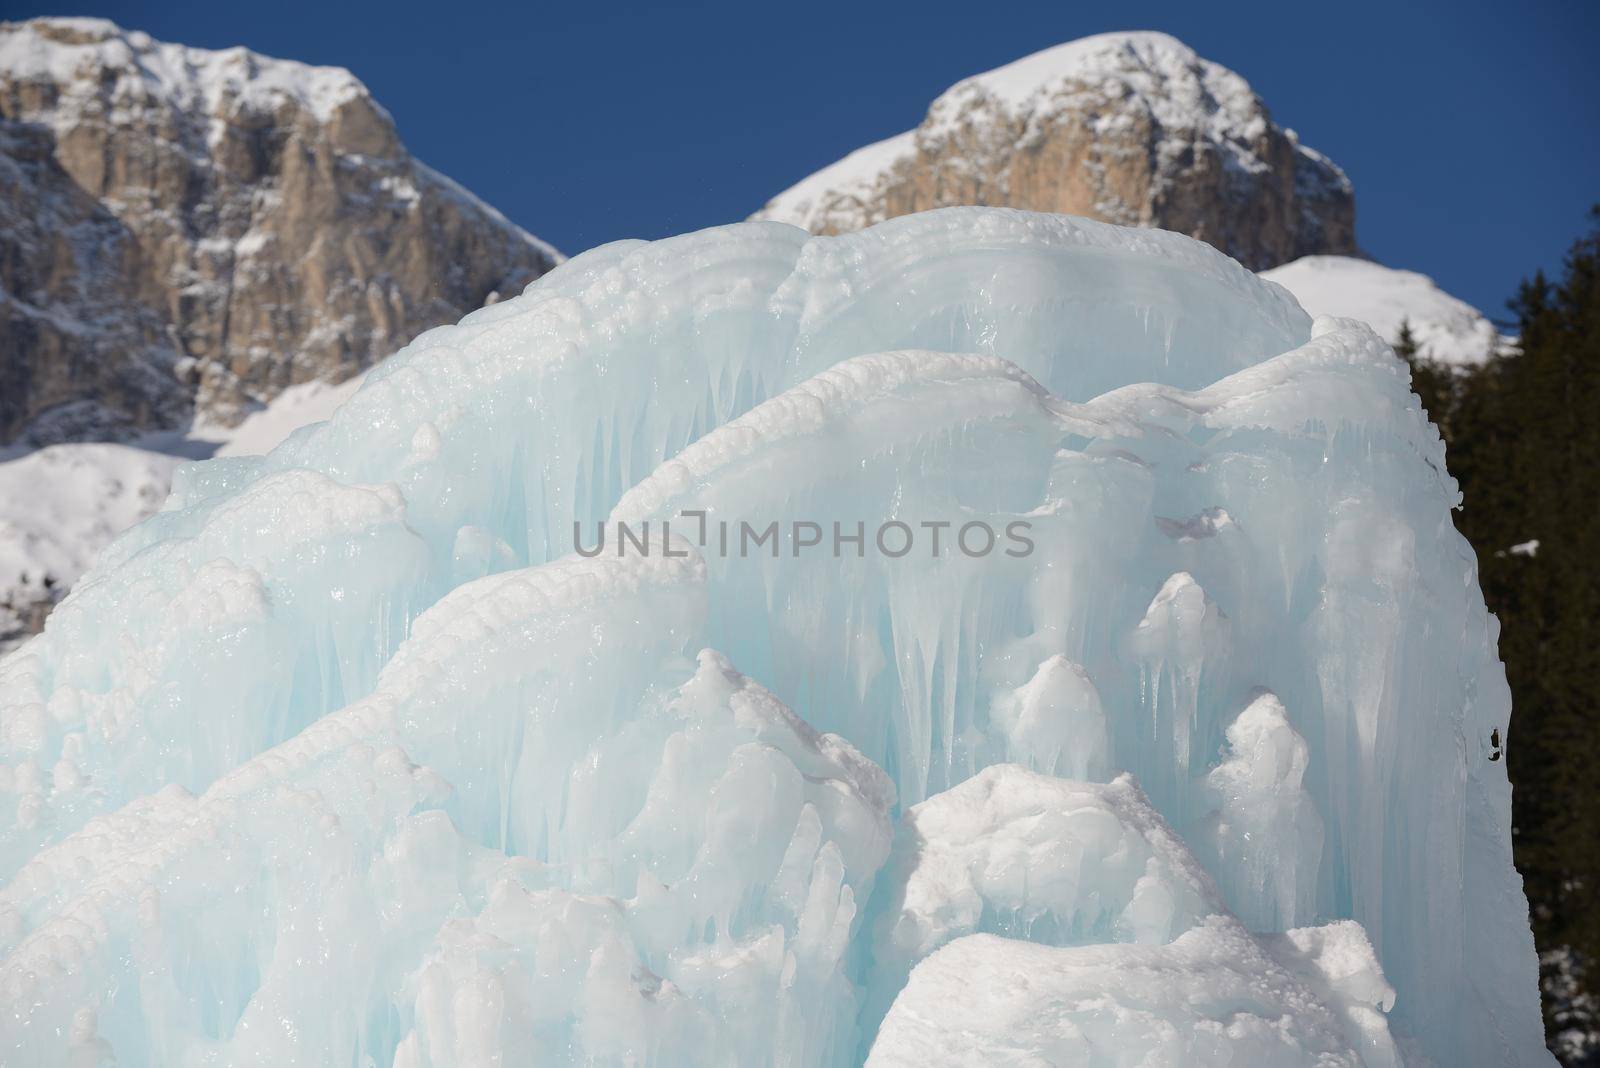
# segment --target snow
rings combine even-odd
[[[187,441],[201,445],[215,443],[215,457],[266,454],[301,427],[326,420],[360,387],[365,375],[357,375],[340,383],[332,384],[316,380],[289,387],[263,407],[251,413],[235,426],[226,427],[203,424],[193,428],[185,435]]]
[[[1365,1032],[1269,953],[1235,921],[1216,916],[1161,946],[1112,944],[1059,948],[978,933],[954,942],[919,965],[891,1011],[866,1063],[871,1068],[938,1068],[982,1064],[1040,1068],[1059,1065],[1243,1066],[1400,1066],[1394,1043],[1381,1027]]]
[[[68,589],[91,564],[98,551],[124,530],[155,512],[166,498],[174,469],[183,461],[177,457],[128,446],[110,444],[55,445],[0,462],[0,650],[4,650],[8,627],[20,627],[19,615],[30,605],[48,602]]]
[[[881,891],[885,902],[873,930],[874,989],[869,992],[869,1023],[879,1020],[915,965],[943,945],[970,934],[988,932],[1054,945],[1130,942],[1164,945],[1208,916],[1226,913],[1211,880],[1126,774],[1105,786],[1039,775],[1017,765],[993,765],[968,780],[911,808],[902,819]]]
[[[1479,310],[1440,289],[1431,278],[1416,272],[1394,269],[1368,260],[1338,256],[1309,256],[1263,272],[1262,276],[1287,288],[1307,311],[1315,315],[1347,316],[1365,321],[1388,342],[1397,340],[1402,322],[1409,323],[1423,355],[1451,366],[1468,366],[1484,362],[1492,347],[1508,343]]]
[[[844,157],[818,170],[776,196],[756,217],[811,227],[820,224],[826,198],[837,196],[855,201],[858,206],[865,206],[874,196],[878,182],[900,161],[914,157],[916,150],[916,131],[907,131],[852,151]]]
[[[20,641],[24,612],[43,610],[73,586],[105,547],[124,531],[156,512],[167,498],[176,468],[193,458],[257,455],[271,450],[298,428],[326,419],[359,388],[363,375],[335,385],[315,381],[292,387],[232,428],[202,424],[185,433],[153,434],[133,444],[67,443],[33,451],[0,453],[0,651]]]
[[[276,115],[285,107],[298,108],[319,124],[332,123],[346,106],[358,100],[380,116],[388,116],[363,84],[345,68],[315,66],[265,56],[241,47],[211,50],[158,41],[143,32],[124,29],[103,18],[47,17],[0,25],[0,68],[11,81],[51,83],[53,91],[43,96],[47,106],[16,116],[48,123],[61,136],[82,125],[125,120],[127,111],[156,102],[179,116],[198,117],[210,123],[210,135],[215,137],[220,125],[251,115]],[[405,174],[383,177],[378,186],[400,205],[416,203],[419,183],[505,225],[556,263],[565,258],[558,250],[506,220],[504,216],[448,177],[412,158]],[[260,250],[262,236],[248,233],[232,247],[241,258]],[[102,114],[106,103],[114,110],[110,117]]]
[[[1532,937],[1510,852],[1510,787],[1488,740],[1509,730],[1509,696],[1469,551],[1448,518],[1458,495],[1402,363],[1359,321],[1308,317],[1287,295],[1201,243],[1167,233],[1000,210],[951,208],[832,239],[762,222],[596,249],[386,360],[332,415],[262,454],[182,466],[164,509],[108,546],[35,640],[0,661],[0,995],[0,1050],[20,1064],[115,1054],[118,1062],[371,1063],[415,1068],[488,1063],[812,1064],[903,1063],[1397,1064],[1397,1046],[1443,1064],[1545,1064]],[[914,530],[919,552],[843,551],[730,553],[692,535],[685,511],[719,523]],[[574,532],[600,523],[673,524],[654,552],[574,553]],[[974,523],[1029,532],[1029,551],[975,555],[950,548],[954,532]]]

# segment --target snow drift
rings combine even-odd
[[[369,1063],[413,1067],[493,1063],[769,1064],[1032,1063],[1545,1063],[1526,905],[1510,858],[1509,787],[1489,739],[1508,730],[1509,698],[1470,550],[1449,522],[1457,492],[1399,360],[1361,323],[1308,317],[1283,291],[1194,240],[1060,217],[955,208],[832,239],[765,222],[597,249],[382,364],[328,422],[302,429],[266,457],[230,457],[180,469],[166,508],[112,545],[34,640],[0,663],[0,1045],[11,1063]],[[974,553],[959,532],[1015,525],[1029,546]],[[578,532],[651,529],[649,553],[617,537],[592,557]],[[776,524],[754,552],[724,551],[714,531]],[[903,526],[917,552],[872,539]]]

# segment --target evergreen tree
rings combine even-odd
[[[1395,353],[1407,362],[1412,372],[1412,386],[1422,403],[1423,408],[1440,428],[1447,441],[1450,412],[1454,398],[1455,375],[1452,369],[1440,365],[1427,356],[1417,340],[1408,319],[1403,319],[1393,346]]]
[[[1500,650],[1513,694],[1513,720],[1506,751],[1512,782],[1515,855],[1527,892],[1543,964],[1547,1025],[1553,1046],[1572,1064],[1600,1061],[1600,1047],[1582,1048],[1585,1034],[1600,1042],[1600,814],[1594,769],[1600,765],[1600,417],[1600,228],[1573,244],[1558,284],[1537,273],[1510,302],[1521,332],[1515,352],[1495,353],[1481,366],[1442,380],[1420,360],[1405,326],[1400,342],[1410,342],[1415,388],[1447,441],[1450,470],[1462,487],[1463,504],[1456,523],[1477,551],[1485,599],[1501,623]]]

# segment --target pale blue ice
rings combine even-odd
[[[1451,525],[1456,489],[1402,364],[1365,324],[1306,316],[1287,293],[1192,239],[1063,217],[953,208],[826,239],[761,222],[601,248],[566,263],[516,297],[424,335],[376,370],[330,422],[304,429],[269,455],[185,467],[165,510],[115,543],[30,642],[0,664],[0,1063],[94,1065],[886,1064],[1545,1064],[1528,909],[1510,855],[1510,788],[1490,737],[1509,735],[1510,699],[1470,548]],[[776,523],[779,553],[720,551],[715,530]],[[972,523],[1001,533],[994,550],[970,555],[952,540]],[[657,533],[650,554],[616,551],[620,524]],[[614,535],[597,557],[574,555],[574,526]],[[872,543],[893,522],[919,539],[904,556]],[[822,544],[796,553],[795,523],[816,524]],[[831,544],[861,523],[866,546]]]

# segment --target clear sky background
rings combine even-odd
[[[568,254],[614,239],[665,235],[744,218],[777,192],[856,147],[915,126],[936,94],[960,79],[1065,40],[1114,29],[1162,29],[1245,76],[1278,119],[1346,169],[1356,185],[1359,242],[1382,263],[1420,270],[1498,319],[1518,280],[1538,267],[1554,269],[1600,195],[1600,3],[1584,0],[1295,3],[1120,2],[1095,4],[925,0],[917,3],[815,2],[416,4],[352,5],[333,0],[97,2],[64,8],[0,0],[4,17],[94,13],[163,38],[208,48],[242,44],[265,54],[351,68],[391,112],[409,149]]]

